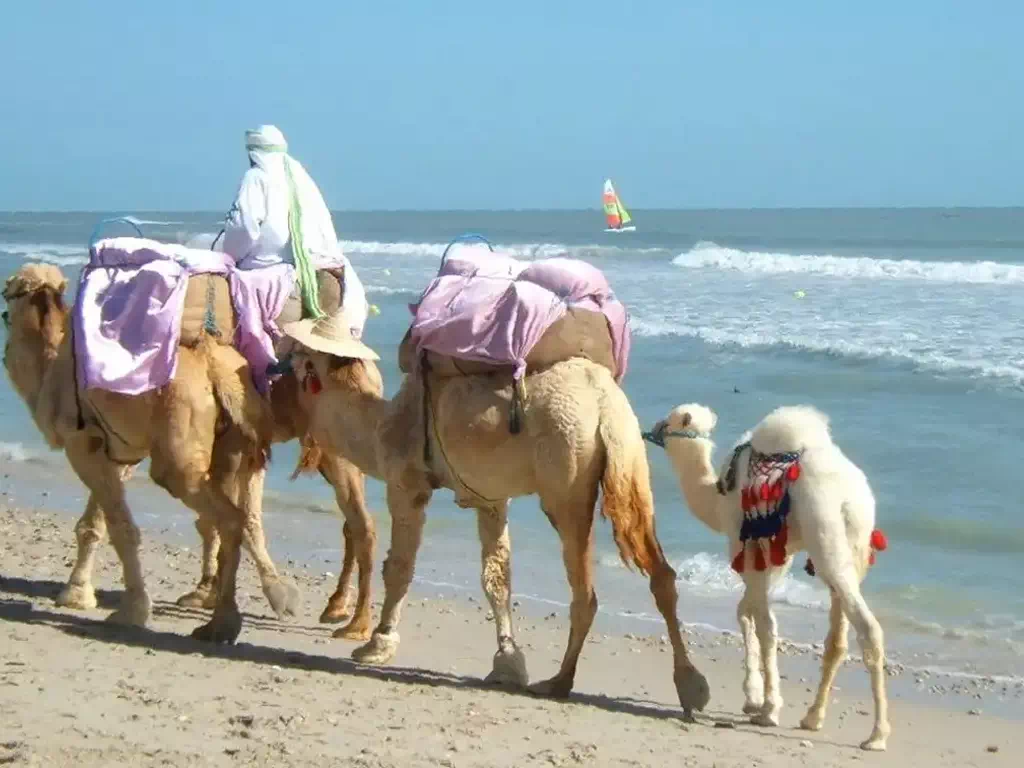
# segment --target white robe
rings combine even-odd
[[[289,227],[290,193],[285,162],[289,163],[301,212],[302,240],[314,269],[343,267],[345,278],[343,312],[355,337],[360,338],[369,310],[364,288],[354,268],[342,252],[329,210],[317,186],[299,162],[282,152],[249,150],[251,167],[243,176],[236,199],[226,218],[222,250],[234,259],[238,269],[256,269],[281,264],[294,265]]]

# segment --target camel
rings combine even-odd
[[[689,510],[706,526],[728,537],[730,557],[746,588],[736,610],[745,648],[744,710],[758,726],[777,726],[783,702],[779,686],[776,620],[769,603],[769,589],[786,575],[797,552],[809,552],[808,573],[820,576],[831,592],[830,627],[825,643],[820,683],[814,700],[801,723],[802,729],[818,730],[822,727],[834,678],[847,653],[848,623],[854,624],[870,680],[876,710],[872,733],[860,746],[866,750],[885,750],[890,729],[885,681],[883,631],[861,594],[860,585],[875,557],[873,550],[885,548],[884,534],[875,530],[875,500],[865,474],[832,442],[827,416],[808,406],[777,408],[739,441],[721,476],[713,469],[711,435],[718,417],[706,406],[691,404],[677,406],[647,437],[665,448],[675,469]],[[747,487],[737,488],[737,478],[749,478]],[[741,531],[753,534],[742,545]],[[781,520],[781,527],[770,530],[771,522]],[[761,541],[769,542],[767,559]]]
[[[233,602],[236,561],[232,567],[230,549],[221,553],[221,518],[225,516],[233,536],[240,520],[242,539],[255,560],[265,594],[279,618],[296,614],[299,590],[279,577],[265,546],[261,520],[263,469],[271,439],[281,441],[306,433],[305,418],[293,377],[284,377],[272,397],[273,410],[253,389],[245,360],[232,348],[203,341],[194,349],[182,346],[177,376],[165,390],[133,398],[93,389],[79,397],[72,386],[73,357],[68,337],[68,311],[62,298],[67,282],[56,266],[28,263],[9,279],[3,293],[10,309],[3,314],[8,333],[4,362],[9,375],[51,448],[63,448],[78,475],[91,491],[84,512],[76,527],[78,554],[70,579],[56,599],[59,605],[79,609],[95,608],[96,598],[91,579],[96,549],[110,527],[110,537],[124,565],[126,590],[123,606],[111,618],[145,625],[151,608],[136,557],[139,535],[124,500],[124,483],[136,463],[149,454],[153,480],[198,512],[196,526],[203,540],[202,574],[197,588],[177,599],[179,605],[215,608],[214,619],[195,633],[204,639],[233,641],[241,627]],[[348,589],[356,561],[359,566],[359,593],[352,621],[334,635],[365,640],[371,628],[370,583],[375,531],[365,504],[363,475],[342,457],[325,457],[319,469],[332,485],[347,520],[343,528],[345,559],[338,585],[320,619],[325,622],[341,621],[348,613]],[[192,417],[191,430],[178,428]]]
[[[566,698],[573,688],[578,658],[598,608],[593,582],[594,511],[600,489],[603,493],[603,515],[610,520],[622,560],[649,576],[651,593],[665,620],[674,655],[674,681],[684,713],[690,718],[710,701],[707,681],[690,661],[676,614],[675,571],[668,565],[656,535],[647,459],[638,423],[626,397],[605,367],[577,357],[526,377],[522,423],[517,435],[509,431],[512,379],[499,374],[444,378],[433,375],[408,374],[394,400],[383,399],[376,354],[331,318],[287,325],[284,332],[300,342],[293,356],[295,371],[319,391],[302,462],[314,467],[320,453],[344,455],[367,474],[384,481],[392,524],[391,546],[383,567],[385,595],[381,616],[369,642],[353,651],[355,661],[384,665],[392,660],[399,647],[399,622],[421,542],[426,508],[435,488],[454,490],[458,506],[476,509],[482,561],[481,585],[494,614],[498,646],[487,682],[522,687],[529,684],[525,658],[514,637],[510,603],[510,541],[507,520],[508,499],[537,493],[543,511],[561,538],[564,564],[572,593],[569,639],[560,669],[551,679],[529,686],[535,694]]]

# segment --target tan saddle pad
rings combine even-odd
[[[235,337],[236,323],[235,309],[231,300],[228,278],[212,274],[199,274],[189,278],[182,317],[181,344],[194,347],[205,325],[208,307],[212,308],[213,325],[217,330],[219,344],[232,344]],[[317,270],[319,303],[324,312],[332,314],[340,309],[343,292],[344,278],[344,268]],[[301,302],[297,284],[280,315],[275,320],[279,326],[301,319]]]

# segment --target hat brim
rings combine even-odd
[[[381,358],[369,347],[358,339],[352,338],[336,340],[312,333],[315,320],[307,319],[286,324],[282,328],[284,333],[310,349],[339,357],[351,358],[375,361]]]

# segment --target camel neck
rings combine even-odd
[[[718,510],[718,504],[722,498],[718,492],[717,483],[718,478],[711,460],[713,444],[710,440],[699,438],[680,438],[666,441],[666,450],[677,474],[687,505],[695,517],[716,532],[724,533],[724,526]]]

